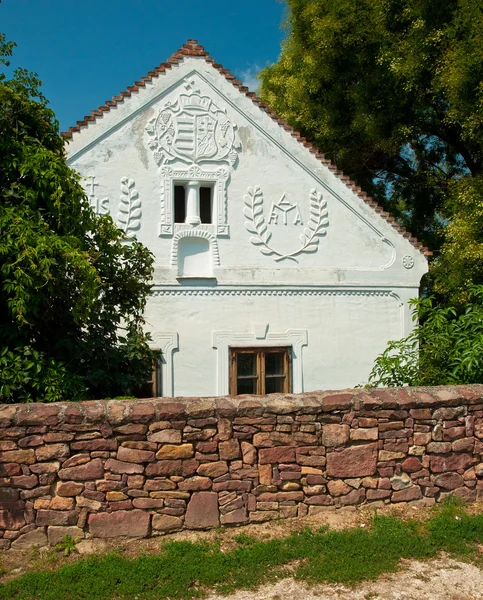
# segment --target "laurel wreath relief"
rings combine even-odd
[[[127,235],[132,234],[140,228],[142,211],[141,213],[141,203],[138,192],[135,188],[135,181],[124,176],[121,180],[121,194],[117,218],[120,228],[124,230]]]
[[[267,255],[275,255],[274,261],[286,259],[296,260],[296,256],[301,253],[311,253],[317,251],[320,236],[324,236],[329,223],[326,207],[327,201],[323,199],[322,193],[314,189],[310,192],[310,217],[308,223],[303,232],[299,237],[301,244],[300,248],[288,254],[284,254],[278,251],[270,245],[272,235],[268,229],[265,219],[263,204],[263,193],[257,185],[255,188],[248,188],[248,193],[244,197],[245,206],[244,214],[247,219],[245,226],[248,232],[252,234],[250,240],[252,244],[259,247],[262,254]]]

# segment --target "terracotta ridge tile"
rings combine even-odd
[[[76,122],[76,126],[68,128],[68,132],[62,132],[61,136],[67,139],[72,138],[73,133],[81,132],[81,127],[87,127],[89,123],[96,121],[96,117],[103,118],[103,113],[108,111],[134,92],[138,92],[140,87],[145,87],[145,82],[150,82],[168,69],[177,64],[186,56],[201,57],[236,87],[243,94],[288,132],[335,175],[360,198],[392,226],[417,249],[425,256],[432,256],[432,252],[407,231],[386,211],[372,198],[365,193],[350,177],[346,175],[314,145],[293,128],[286,119],[283,119],[256,95],[256,93],[251,91],[227,69],[210,56],[208,52],[194,39],[188,39],[186,43],[176,52],[169,57],[166,62],[162,63],[125,90],[105,103],[82,120]]]

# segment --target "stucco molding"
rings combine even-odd
[[[174,396],[174,366],[173,355],[179,348],[179,337],[177,332],[156,332],[152,334],[150,347],[162,350],[161,367],[161,388],[163,396],[172,397]]]

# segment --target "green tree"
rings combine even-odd
[[[472,286],[468,291],[469,301],[465,308],[450,306],[441,307],[434,303],[434,298],[430,297],[413,301],[413,316],[417,324],[412,333],[406,339],[390,342],[383,353],[377,358],[369,379],[369,385],[378,386],[423,385],[445,385],[483,383],[483,286]]]
[[[287,0],[288,12],[287,23],[288,33],[278,62],[262,71],[261,97],[306,137],[317,144],[323,152],[434,251],[439,249],[446,221],[454,213],[444,204],[452,185],[463,178],[479,176],[482,172],[483,142],[483,0],[300,0]],[[450,190],[454,198],[460,194],[457,186]]]
[[[143,245],[134,240],[128,240],[108,216],[97,217],[90,208],[77,174],[67,166],[57,121],[40,90],[41,84],[36,75],[18,68],[11,79],[7,78],[8,59],[15,45],[0,34],[0,218],[0,402],[60,400],[103,397],[130,393],[148,378],[156,354],[148,348],[148,337],[143,332],[143,313],[152,275],[153,257]]]

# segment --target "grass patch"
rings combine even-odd
[[[375,516],[370,527],[340,531],[303,529],[284,538],[264,541],[252,538],[242,533],[235,537],[236,546],[225,552],[221,551],[219,542],[193,542],[176,541],[162,543],[158,553],[127,558],[115,553],[81,559],[73,564],[66,565],[53,572],[33,572],[0,586],[0,599],[31,600],[56,600],[63,598],[70,600],[150,600],[199,598],[214,590],[226,594],[240,588],[254,588],[265,582],[288,575],[312,583],[326,582],[352,584],[377,577],[382,573],[396,570],[401,559],[428,559],[442,551],[459,558],[470,560],[478,556],[478,544],[483,543],[483,515],[469,515],[458,502],[450,501],[438,508],[432,518],[426,522],[408,521],[386,516]]]

